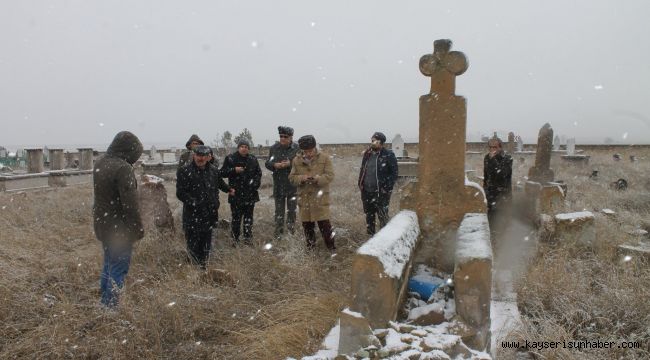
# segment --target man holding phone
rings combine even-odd
[[[273,195],[275,202],[275,227],[274,236],[278,238],[284,233],[285,207],[286,209],[286,226],[289,233],[293,234],[295,226],[297,199],[297,189],[289,180],[289,176],[291,169],[291,163],[298,151],[298,145],[293,140],[293,135],[294,131],[291,127],[279,126],[278,129],[280,140],[270,147],[269,157],[264,166],[273,173]]]

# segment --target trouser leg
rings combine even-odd
[[[333,250],[337,249],[336,248],[332,231],[332,227],[330,221],[328,220],[320,220],[322,221],[318,221],[318,223],[319,229],[323,238],[328,249]]]
[[[274,195],[275,205],[275,230],[274,234],[276,237],[280,235],[284,232],[285,206],[285,202],[287,201],[287,196],[278,194]]]
[[[365,214],[366,220],[367,230],[367,234],[374,235],[375,231],[375,220],[377,209],[377,194],[372,192],[367,192],[363,191],[362,194],[362,198],[363,210]]]
[[[129,269],[132,252],[132,245],[126,245],[120,248],[112,248],[104,243],[103,249],[104,251],[104,265],[100,281],[101,293],[101,302],[105,305],[111,307],[116,306],[118,302],[118,297],[119,291],[123,288],[125,279]]]
[[[302,223],[305,236],[307,243],[307,247],[310,248],[314,248],[315,244],[315,225],[317,225],[313,222],[304,222]]]
[[[240,232],[241,234],[241,228],[242,216],[243,214],[239,206],[234,203],[230,205],[231,207],[232,220],[231,221],[231,233],[234,241],[239,243]]]
[[[391,193],[379,193],[379,199],[377,207],[377,211],[380,227],[383,228],[387,223],[389,219],[389,214],[388,212]]]
[[[211,250],[212,230],[212,229],[206,231],[186,231],[186,236],[188,252],[193,261],[197,263],[202,267],[205,268]]]
[[[254,214],[254,210],[255,204],[253,203],[251,204],[246,204],[243,208],[243,232],[244,240],[248,242],[252,241],[252,230],[254,218],[253,219]]]
[[[297,203],[297,193],[289,193],[286,198],[287,214],[287,229],[289,233],[293,234],[295,230],[296,215]]]

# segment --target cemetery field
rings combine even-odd
[[[356,184],[361,157],[334,157],[336,177],[331,190],[332,223],[335,229],[338,255],[332,258],[318,235],[318,252],[307,252],[301,232],[273,242],[273,208],[269,172],[264,171],[261,200],[255,208],[254,247],[231,248],[225,229],[217,230],[210,268],[229,271],[231,280],[206,275],[187,262],[180,221],[180,204],[175,198],[174,183],[167,183],[168,200],[176,221],[176,232],[150,232],[137,244],[119,309],[109,312],[99,306],[99,277],[102,257],[100,243],[95,240],[92,229],[92,189],[90,185],[21,193],[0,193],[0,358],[280,359],[313,354],[336,321],[339,311],[348,305],[352,254],[367,238],[359,193]],[[567,212],[589,210],[596,214],[597,242],[591,250],[568,244],[528,246],[525,254],[507,254],[517,272],[514,281],[524,325],[512,340],[547,341],[577,340],[638,341],[643,348],[591,350],[547,349],[537,352],[546,358],[647,358],[650,354],[650,269],[638,255],[627,259],[616,253],[616,245],[638,241],[643,236],[627,234],[636,228],[650,228],[650,153],[634,153],[639,160],[632,164],[624,153],[620,162],[613,161],[610,153],[592,152],[591,164],[583,169],[552,160],[557,179],[568,183]],[[523,182],[533,157],[521,164],[515,155],[513,183]],[[610,190],[609,183],[623,177],[630,183],[627,191]],[[466,162],[482,175],[482,157],[472,155]],[[231,217],[225,195],[221,195],[220,219]],[[391,205],[391,215],[398,210],[399,194],[396,190]],[[593,167],[599,169],[599,179],[588,179]],[[506,255],[496,248],[496,261],[505,261]],[[536,235],[532,232],[529,239],[509,239],[513,241],[534,241]],[[615,211],[612,216],[600,212],[603,207]],[[502,352],[503,358],[514,358],[514,353]]]

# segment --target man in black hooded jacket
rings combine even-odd
[[[124,281],[129,269],[133,244],[144,236],[144,232],[137,200],[137,183],[132,166],[139,158],[143,151],[142,144],[135,135],[127,131],[122,131],[117,134],[110,145],[105,155],[95,162],[93,176],[94,194],[93,217],[94,231],[98,240],[102,242],[104,257],[104,262],[100,281],[101,293],[101,301],[104,305],[112,307],[117,305],[119,290],[123,287]]]
[[[489,152],[484,156],[484,173],[483,186],[486,196],[488,211],[488,218],[491,230],[493,234],[499,234],[502,230],[508,217],[508,213],[511,202],[512,192],[512,157],[503,150],[502,142],[499,138],[495,137],[488,141]]]
[[[255,203],[260,200],[258,190],[261,184],[261,179],[262,173],[257,159],[254,155],[249,154],[250,144],[246,139],[240,139],[237,145],[238,147],[236,151],[226,157],[220,172],[220,176],[228,178],[228,183],[230,187],[235,189],[235,193],[228,196],[228,200],[230,204],[232,216],[231,227],[234,244],[238,245],[242,226],[242,217],[243,219],[243,235],[245,243],[250,244],[252,240],[252,236],[253,216]]]
[[[234,194],[234,190],[225,184],[218,171],[211,162],[212,152],[208,146],[200,145],[194,148],[193,161],[177,170],[177,186],[176,193],[177,197],[183,204],[183,227],[187,243],[188,254],[204,269],[211,249],[212,232],[218,220],[219,196],[219,190]]]

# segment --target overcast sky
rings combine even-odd
[[[469,59],[469,70],[457,79],[457,93],[468,98],[468,136],[472,140],[485,133],[513,131],[531,141],[545,122],[550,122],[557,134],[577,138],[577,142],[600,142],[609,135],[616,142],[650,143],[650,24],[650,2],[646,0],[522,1],[305,1],[163,1],[159,0],[117,1],[1,1],[0,5],[0,145],[107,144],[119,130],[131,130],[146,144],[156,143],[183,144],[193,132],[208,142],[225,129],[235,133],[249,127],[257,144],[276,140],[278,124],[293,126],[297,136],[312,133],[321,142],[366,142],[374,131],[381,130],[391,139],[398,132],[409,142],[418,139],[418,97],[428,92],[431,81],[417,70],[420,56],[432,52],[433,40],[447,37],[454,42],[453,49],[463,51]]]

